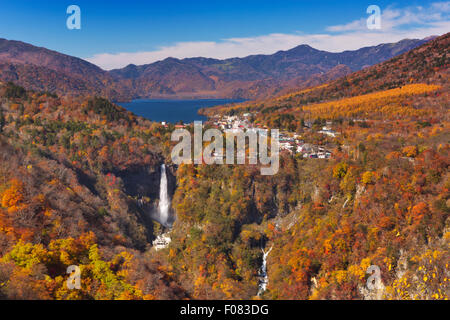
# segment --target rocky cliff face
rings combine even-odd
[[[132,198],[136,205],[137,209],[141,214],[146,226],[151,228],[153,223],[152,220],[157,220],[158,216],[158,208],[160,191],[161,171],[161,165],[142,167],[135,167],[113,173],[123,181],[125,192],[128,196]],[[172,166],[167,166],[166,171],[168,186],[168,193],[170,198],[172,198],[176,188],[176,167]],[[170,210],[172,215],[174,215],[173,210]]]

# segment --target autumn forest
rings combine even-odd
[[[448,299],[450,286],[450,156],[449,77],[450,55],[450,34],[445,34],[384,62],[303,88],[284,88],[279,94],[235,104],[203,109],[201,113],[211,118],[248,116],[249,122],[264,128],[276,128],[300,138],[303,144],[326,149],[332,156],[323,159],[281,149],[279,173],[272,176],[261,175],[259,165],[241,165],[173,164],[170,155],[175,143],[170,139],[175,125],[150,121],[127,111],[103,95],[87,90],[65,94],[51,88],[40,90],[12,80],[0,83],[0,299],[114,300],[247,299],[263,300],[354,299]],[[167,182],[172,214],[177,218],[171,227],[151,218],[160,203],[161,164],[167,168]],[[79,266],[81,285],[75,290],[67,286],[68,266]],[[367,287],[370,265],[379,267],[379,285],[374,291]],[[261,291],[261,264],[267,253],[267,287]],[[170,242],[159,248],[154,244],[163,237],[170,237]],[[41,72],[33,74],[43,82],[52,75]],[[185,127],[192,132],[192,124]]]

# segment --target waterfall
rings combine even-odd
[[[159,208],[159,215],[160,221],[163,225],[167,225],[168,220],[169,218],[169,214],[170,200],[168,194],[168,187],[166,169],[165,164],[162,164],[161,169],[160,191]]]
[[[267,271],[267,257],[273,248],[272,246],[266,253],[262,247],[261,249],[263,253],[263,260],[260,272],[260,278],[259,285],[258,296],[260,296],[266,289],[269,281]]]

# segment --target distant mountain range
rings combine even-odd
[[[417,85],[432,84],[441,86],[441,92],[430,95],[434,99],[430,99],[425,103],[421,103],[418,98],[414,99],[414,104],[411,103],[412,92],[397,104],[397,110],[393,107],[395,103],[382,102],[386,108],[385,113],[389,110],[397,116],[403,117],[400,113],[395,113],[401,106],[408,106],[410,112],[425,108],[433,108],[436,115],[444,115],[448,108],[448,93],[450,92],[448,83],[450,60],[449,50],[450,46],[450,33],[431,39],[427,43],[379,64],[361,70],[318,86],[311,85],[307,90],[293,90],[287,94],[258,101],[249,101],[236,105],[227,105],[204,109],[199,112],[210,117],[215,115],[252,113],[257,114],[256,121],[260,123],[264,123],[284,114],[288,114],[292,116],[295,112],[299,113],[311,104],[330,103],[331,109],[337,112],[342,111],[338,103],[343,100],[358,96],[385,92],[389,90],[401,88],[408,85],[419,84]],[[369,114],[370,104],[366,103],[364,107],[365,116],[375,118],[376,114]],[[360,102],[357,100],[351,101],[354,105],[348,104],[356,108]],[[311,117],[311,113],[300,115]]]
[[[256,99],[278,94],[293,88],[324,83],[387,60],[417,47],[431,39],[427,38],[422,40],[403,40],[397,43],[386,44],[338,53],[317,50],[307,45],[301,45],[287,51],[280,51],[271,55],[259,55],[221,60],[205,58],[196,58],[180,59],[170,58],[147,65],[137,66],[131,64],[121,69],[106,71],[84,60],[18,41],[0,39],[0,81],[12,81],[29,89],[40,91],[48,91],[61,94],[86,95],[84,94],[100,95],[115,100],[127,100],[135,98],[239,98]]]

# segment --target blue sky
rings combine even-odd
[[[86,59],[107,69],[124,66],[130,63],[140,64],[152,62],[170,56],[179,57],[204,56],[222,58],[262,53],[270,53],[291,48],[302,43],[306,43],[323,50],[336,51],[359,48],[363,46],[396,41],[407,37],[414,38],[449,32],[450,1],[399,0],[394,2],[381,0],[355,1],[342,0],[338,1],[266,0],[240,0],[156,1],[152,0],[130,1],[38,0],[0,0],[0,37],[22,41]],[[382,29],[374,31],[368,30],[365,22],[368,16],[365,9],[373,3],[382,9]],[[71,3],[81,7],[82,30],[68,30],[66,26],[67,8]]]

